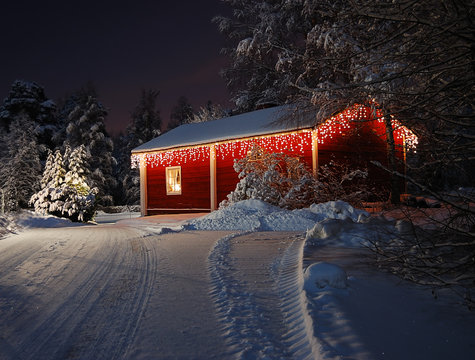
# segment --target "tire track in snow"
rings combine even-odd
[[[116,245],[107,241],[107,238],[93,240],[98,242],[94,244],[89,243],[85,246],[83,239],[78,239],[74,230],[70,230],[72,235],[66,246],[71,247],[76,251],[71,257],[69,248],[65,250],[70,258],[68,263],[65,267],[65,272],[75,271],[76,275],[68,279],[61,290],[67,296],[63,297],[58,290],[63,279],[59,277],[59,281],[48,284],[39,284],[58,292],[59,302],[46,307],[44,316],[31,322],[34,324],[39,323],[25,340],[23,343],[24,359],[67,358],[68,349],[75,342],[74,338],[78,333],[78,328],[87,318],[89,312],[97,303],[113,279],[111,275],[118,256],[118,249]],[[108,251],[102,251],[105,247],[103,242],[107,242]],[[94,252],[90,251],[89,246],[95,246]],[[52,262],[58,256],[51,256]],[[101,256],[101,261],[93,260]],[[25,264],[25,269],[31,266]],[[44,270],[49,265],[45,263]],[[84,229],[80,232],[84,235]]]
[[[17,265],[18,270],[9,269],[9,275],[16,284],[26,282],[30,295],[20,294],[9,300],[20,302],[14,306],[26,311],[19,314],[9,311],[2,311],[2,320],[16,325],[14,329],[0,325],[2,336],[2,349],[6,345],[17,351],[12,355],[10,349],[6,358],[17,359],[118,359],[123,357],[132,341],[153,287],[157,257],[148,239],[137,237],[131,240],[138,233],[127,229],[94,227],[92,228],[68,229],[69,239],[64,240],[63,233],[53,230],[47,233],[50,237],[39,250],[31,254],[21,263]],[[5,355],[0,348],[0,358]]]
[[[153,290],[156,276],[157,256],[154,248],[149,239],[145,238],[134,238],[129,240],[131,251],[125,252],[118,263],[122,264],[113,276],[109,274],[105,276],[113,278],[103,289],[98,299],[77,327],[81,340],[76,342],[68,351],[66,358],[97,359],[128,359],[127,352],[134,339],[136,332],[147,306],[150,295]]]
[[[288,234],[271,232],[273,233],[239,233],[230,235],[219,240],[209,256],[210,272],[213,284],[211,295],[216,305],[218,317],[226,334],[231,355],[237,358],[308,359],[315,357],[317,348],[313,337],[311,320],[306,311],[305,296],[303,292],[302,253],[303,238]]]

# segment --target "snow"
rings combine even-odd
[[[291,106],[279,106],[224,118],[200,123],[194,123],[182,125],[167,132],[139,146],[132,150],[133,153],[152,150],[161,150],[176,147],[197,145],[215,142],[254,136],[259,135],[263,135],[312,127],[315,120],[310,114],[296,113],[295,109]],[[288,122],[276,122],[284,118],[291,115],[295,121],[291,124]]]
[[[345,271],[340,267],[334,264],[323,262],[315,262],[306,268],[304,273],[305,283],[305,290],[308,292],[315,292],[319,290],[328,286],[339,289],[344,289],[348,287],[347,280],[347,275]]]
[[[363,221],[370,215],[366,212],[361,210],[355,209],[348,204],[341,201],[334,201],[322,204],[315,204],[308,208],[304,209],[288,210],[279,208],[256,199],[248,199],[230,205],[203,217],[190,221],[190,227],[197,230],[239,230],[246,231],[250,230],[257,231],[306,231],[313,228],[317,222],[327,219],[337,219],[346,221],[357,222]]]
[[[258,200],[245,200],[208,214],[159,215],[142,218],[136,213],[108,214],[100,212],[96,218],[99,225],[78,226],[67,220],[26,212],[14,217],[0,217],[0,227],[12,229],[13,219],[17,231],[0,239],[0,359],[117,358],[122,359],[177,358],[220,358],[377,359],[469,359],[473,356],[475,324],[474,314],[456,303],[456,298],[441,290],[436,300],[429,290],[405,282],[378,270],[368,263],[368,240],[388,241],[401,235],[412,236],[412,227],[406,222],[369,214],[339,200],[292,211],[280,209]]]
[[[68,219],[56,217],[51,215],[45,215],[36,213],[32,211],[24,210],[16,215],[14,219],[10,220],[14,223],[10,225],[15,229],[19,230],[23,229],[23,230],[39,228],[53,228],[72,227],[85,225],[81,223],[75,223]]]

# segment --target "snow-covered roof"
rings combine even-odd
[[[172,148],[187,146],[192,146],[230,140],[296,130],[310,128],[315,124],[315,117],[313,113],[309,112],[299,111],[295,106],[287,105],[271,108],[264,109],[211,121],[199,123],[194,123],[182,125],[167,132],[139,146],[132,150],[133,153],[137,153],[158,150],[164,150]]]

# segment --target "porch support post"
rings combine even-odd
[[[213,211],[217,209],[217,198],[216,175],[216,151],[215,144],[212,144],[209,146],[210,150],[210,167],[209,165],[210,173],[210,207],[211,211]]]
[[[312,145],[312,166],[313,174],[316,178],[318,175],[318,129],[313,129],[311,133]]]
[[[144,155],[143,157],[142,155],[140,158],[139,170],[140,174],[140,198],[141,216],[146,216],[147,214],[147,166]]]

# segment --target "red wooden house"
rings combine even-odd
[[[238,176],[233,168],[234,160],[245,157],[250,148],[256,144],[269,151],[286,153],[298,157],[317,175],[319,166],[326,164],[331,160],[351,162],[369,169],[369,177],[380,182],[387,181],[387,176],[384,172],[369,164],[369,160],[377,160],[383,164],[387,163],[387,149],[384,124],[370,108],[359,105],[355,105],[317,125],[314,116],[307,112],[299,112],[294,106],[284,106],[266,109],[207,122],[182,125],[132,150],[132,163],[140,168],[141,208],[143,215],[165,213],[215,210],[220,202],[234,189],[238,181]],[[405,160],[405,146],[414,146],[417,140],[411,132],[394,120],[393,124],[398,156],[401,160]]]

